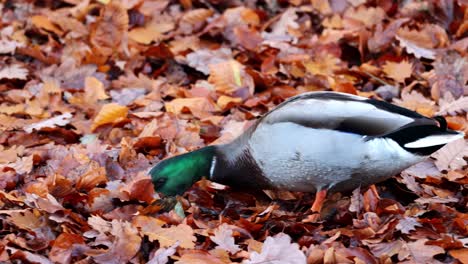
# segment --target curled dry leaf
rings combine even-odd
[[[47,16],[39,15],[35,15],[37,16],[33,16],[30,18],[33,25],[37,27],[54,33],[58,35],[62,35],[63,33],[63,31],[57,26],[51,22]]]
[[[436,160],[435,164],[439,170],[460,169],[467,164],[467,161],[463,158],[468,157],[468,143],[463,139],[459,139],[449,143],[444,147],[432,155]]]
[[[116,123],[120,121],[127,116],[128,110],[127,106],[122,106],[118,104],[114,103],[110,103],[103,106],[100,111],[94,119],[92,125],[91,130],[93,131],[98,127],[105,124],[111,124]]]
[[[416,43],[411,40],[406,39],[403,37],[397,35],[396,38],[398,40],[401,47],[405,48],[408,53],[412,54],[417,58],[435,59],[436,55],[436,51],[434,49],[428,48],[423,47],[418,45],[420,43]]]
[[[72,117],[72,113],[64,113],[64,114],[45,120],[41,121],[37,123],[34,123],[25,127],[24,129],[27,133],[31,133],[35,130],[38,131],[45,127],[52,128],[53,128],[57,126],[64,126],[70,123]]]

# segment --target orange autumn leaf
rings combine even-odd
[[[412,63],[411,63],[406,60],[404,60],[400,62],[395,62],[387,61],[383,66],[383,71],[387,76],[388,77],[398,82],[403,83],[404,83],[405,79],[411,77],[412,71],[413,71],[413,67]]]
[[[118,104],[114,103],[110,103],[103,106],[97,115],[94,119],[91,128],[92,132],[93,131],[98,127],[105,124],[111,124],[116,123],[120,121],[127,116],[128,110],[127,106],[122,106]]]
[[[54,33],[58,35],[62,35],[63,33],[63,31],[57,26],[51,22],[47,16],[40,15],[36,15],[36,16],[31,17],[31,21],[33,25],[37,27]]]
[[[237,104],[242,103],[242,98],[236,97],[231,97],[223,95],[222,95],[218,98],[217,103],[217,105],[223,110],[229,109],[230,108]]]

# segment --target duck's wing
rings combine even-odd
[[[428,155],[437,150],[449,142],[459,138],[463,138],[465,134],[447,129],[445,120],[439,122],[434,119],[428,118],[410,110],[382,101],[342,93],[330,92],[313,92],[299,95],[284,102],[264,116],[256,125],[284,122],[292,122],[306,127],[328,129],[362,135],[364,140],[368,141],[377,138],[388,138],[393,140],[408,151],[423,155]]]
[[[376,136],[385,135],[411,124],[418,125],[438,126],[437,121],[423,116],[415,112],[381,101],[342,93],[330,92],[312,92],[293,97],[279,105],[279,106],[264,116],[260,122],[269,124],[281,122],[293,122],[307,127],[329,129],[359,134],[365,136]]]

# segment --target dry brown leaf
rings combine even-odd
[[[385,11],[380,7],[367,7],[364,5],[362,5],[356,8],[350,8],[344,13],[344,17],[345,19],[349,19],[361,22],[365,27],[371,28],[373,25],[381,23],[385,18],[386,16]],[[346,22],[345,25],[346,27]]]
[[[444,147],[432,155],[436,160],[435,164],[439,170],[443,170],[454,169],[452,170],[460,169],[467,164],[467,161],[463,158],[468,157],[468,143],[463,139],[459,139],[449,143]]]
[[[112,124],[120,121],[127,116],[128,110],[127,106],[122,106],[118,104],[114,103],[110,103],[103,106],[95,118],[94,118],[91,129],[93,131],[98,127],[105,124]]]
[[[397,63],[395,62],[387,61],[383,66],[383,71],[387,76],[388,77],[398,82],[403,83],[404,83],[405,79],[411,77],[411,75],[413,71],[413,67],[412,63],[408,62],[407,60],[403,60],[403,61]]]
[[[414,242],[411,242],[406,244],[409,251],[409,255],[410,259],[416,263],[434,263],[435,261],[436,260],[432,257],[436,255],[444,253],[446,251],[442,248],[437,246],[430,245],[426,245],[427,240],[429,239],[419,239]]]
[[[19,64],[11,64],[13,65],[3,66],[0,70],[0,80],[3,79],[15,79],[26,80],[29,73],[29,71],[21,65]]]
[[[404,47],[408,53],[413,54],[416,58],[420,58],[435,59],[436,51],[432,49],[420,47],[415,43],[398,36],[395,37],[400,41],[400,46]]]
[[[236,97],[240,97],[244,99],[251,96],[254,91],[254,84],[253,79],[245,70],[243,65],[238,62],[234,60],[230,60],[225,62],[214,64],[209,65],[210,71],[210,75],[208,81],[214,85],[216,90],[225,94],[232,95]]]
[[[112,235],[108,237],[111,241],[111,243],[106,245],[108,245],[109,249],[102,252],[97,253],[90,250],[87,254],[92,256],[94,260],[100,263],[116,263],[114,264],[122,263],[126,263],[135,256],[139,250],[142,239],[138,234],[138,231],[130,223],[123,221],[113,220],[111,223],[110,234]]]
[[[207,252],[201,251],[194,251],[183,254],[182,257],[176,262],[174,263],[179,264],[228,264],[229,262],[228,263],[224,262],[212,255]]]
[[[189,226],[185,224],[180,224],[176,226],[172,226],[168,228],[158,228],[146,233],[151,241],[156,240],[160,243],[160,246],[165,247],[169,247],[173,245],[178,241],[180,242],[180,247],[188,249],[193,249],[195,246],[196,237],[194,235],[193,229]]]
[[[94,77],[86,77],[85,80],[85,88],[84,86],[85,94],[84,99],[87,104],[94,104],[99,100],[104,100],[109,98],[105,91],[104,85],[101,81]]]
[[[96,161],[91,161],[86,169],[86,170],[78,179],[76,183],[76,189],[79,190],[84,190],[88,191],[92,189],[96,186],[103,183],[107,182],[108,178],[107,180],[106,172],[105,168],[100,166]]]
[[[193,115],[199,118],[205,118],[212,115],[212,113],[219,111],[219,109],[215,103],[212,100],[205,97],[197,97],[193,98],[178,98],[166,103],[165,104],[166,111],[173,113],[177,115],[190,111]]]
[[[223,111],[229,109],[238,104],[242,103],[242,98],[236,97],[231,97],[223,95],[222,95],[218,98],[217,103],[217,104]]]
[[[90,42],[95,50],[102,54],[104,56],[110,56],[117,50],[121,49],[121,45],[125,46],[126,42],[129,20],[127,12],[119,2],[114,1],[109,4],[104,6],[101,10],[100,15],[90,33]]]
[[[86,247],[84,238],[80,235],[68,233],[61,233],[55,240],[51,249],[49,253],[49,258],[53,261],[59,263],[71,263],[72,257],[76,254],[75,250],[84,250]]]

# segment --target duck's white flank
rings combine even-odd
[[[455,140],[465,137],[464,136],[463,132],[458,134],[451,134],[435,135],[431,135],[406,144],[403,146],[406,148],[421,148],[434,146],[443,145]]]

